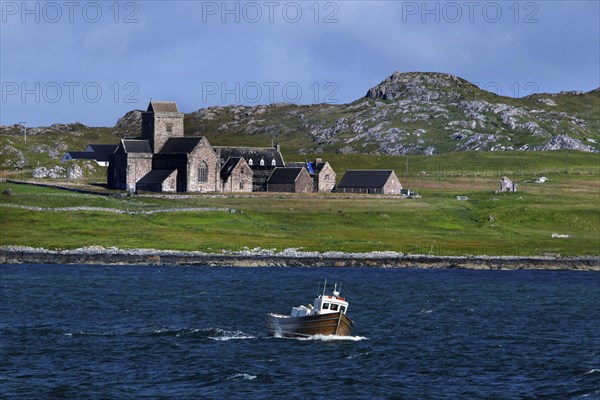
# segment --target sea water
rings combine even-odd
[[[270,268],[2,265],[0,269],[0,398],[86,398],[213,398],[217,399],[312,398],[365,399],[392,398],[427,399],[600,398],[600,276],[597,272],[432,270],[357,268]],[[348,314],[355,322],[353,336],[347,338],[325,337],[290,339],[266,337],[265,313],[289,313],[292,307],[314,301],[319,281],[342,283],[341,293],[350,303]]]

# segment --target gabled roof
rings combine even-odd
[[[240,157],[233,157],[228,159],[226,163],[222,166],[220,173],[221,177],[222,180],[226,180],[228,179],[232,172],[236,167],[243,159]]]
[[[267,182],[269,184],[294,184],[300,174],[304,168],[298,167],[277,167],[272,173]]]
[[[122,139],[123,148],[126,153],[152,153],[148,140],[132,139]]]
[[[85,151],[84,152],[80,151],[68,151],[63,158],[64,160],[67,155],[73,160],[82,159],[92,160],[96,160],[93,152],[89,152]]]
[[[94,156],[97,161],[107,161],[110,154],[114,153],[119,146],[115,144],[89,144],[86,150],[88,152],[93,152]]]
[[[159,152],[159,154],[176,153],[185,153],[189,154],[196,148],[203,138],[201,137],[177,137],[175,138],[169,138],[162,148]]]
[[[384,186],[394,170],[347,170],[337,187],[339,188],[380,188]]]
[[[179,113],[178,107],[177,106],[175,102],[168,102],[151,100],[149,104],[147,111],[148,112],[170,112]]]
[[[280,152],[276,148],[242,147],[228,147],[214,146],[215,151],[220,152],[220,157],[223,161],[233,157],[239,157],[244,158],[251,167],[259,167],[261,159],[264,160],[264,167],[272,167],[272,161],[275,160],[276,167],[282,167],[286,165]]]
[[[305,167],[309,173],[310,174],[319,174],[322,170],[326,164],[325,162],[291,162],[293,163],[289,163],[285,166],[290,167]]]
[[[176,169],[170,169],[168,170],[152,170],[139,180],[137,184],[160,184],[172,174]]]

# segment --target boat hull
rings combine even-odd
[[[331,313],[302,317],[293,317],[271,314],[267,314],[267,322],[268,332],[270,336],[293,337],[307,337],[317,335],[326,335],[349,336],[352,334],[353,321],[343,313]]]

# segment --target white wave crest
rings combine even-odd
[[[257,376],[244,373],[238,373],[226,379],[231,380],[253,380],[257,378]]]

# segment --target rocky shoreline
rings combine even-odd
[[[80,264],[170,266],[226,266],[249,267],[364,267],[397,268],[450,269],[506,270],[534,269],[539,270],[567,270],[600,271],[600,260],[599,256],[575,257],[535,256],[448,256],[410,255],[394,252],[351,253],[331,252],[320,253],[299,251],[295,249],[286,249],[279,252],[261,249],[246,250],[216,254],[212,253],[146,249],[138,249],[128,250],[95,246],[69,250],[50,250],[20,246],[2,246],[0,250],[0,264]]]

